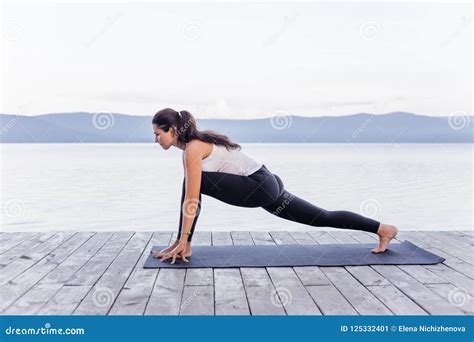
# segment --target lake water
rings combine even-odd
[[[2,160],[2,231],[84,230],[103,231],[108,230],[171,231],[178,229],[179,205],[183,173],[180,156],[182,151],[174,148],[166,151],[153,144],[0,144]],[[245,153],[264,164],[281,177],[287,190],[320,207],[330,210],[350,210],[397,226],[403,230],[458,230],[473,229],[472,208],[473,188],[472,145],[463,144],[242,144]],[[218,231],[247,230],[265,231],[272,230],[319,230],[328,228],[308,226],[278,218],[260,208],[243,208],[229,205],[208,196],[203,196],[201,213],[195,230]]]

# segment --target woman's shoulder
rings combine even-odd
[[[183,153],[183,155],[199,155],[203,157],[204,158],[208,156],[212,150],[213,146],[212,145],[214,144],[195,139],[193,139],[186,144],[186,147]]]

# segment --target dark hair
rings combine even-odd
[[[196,139],[217,145],[225,146],[227,150],[241,148],[239,144],[233,142],[226,136],[211,130],[200,131],[197,129],[196,122],[192,114],[185,110],[178,112],[168,107],[157,112],[153,117],[152,124],[155,124],[160,127],[163,131],[168,132],[171,127],[173,127],[177,136],[178,142],[186,143],[194,139]]]

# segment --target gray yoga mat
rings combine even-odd
[[[444,261],[445,259],[423,249],[408,241],[400,243],[391,243],[386,251],[380,254],[374,254],[369,251],[377,244],[329,244],[311,245],[305,244],[263,245],[198,246],[192,246],[192,256],[187,263],[177,258],[175,264],[171,264],[171,260],[161,261],[150,254],[143,267],[148,268],[196,268],[259,267],[292,266],[344,266],[381,264],[394,265],[423,264],[436,264]],[[154,246],[151,251],[160,250],[167,246]]]

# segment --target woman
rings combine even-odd
[[[261,207],[276,216],[302,224],[359,230],[375,233],[379,236],[379,246],[371,250],[374,253],[380,253],[385,251],[391,239],[395,237],[398,231],[395,226],[381,223],[377,221],[349,211],[329,211],[318,207],[292,194],[286,190],[279,176],[270,172],[264,164],[259,163],[240,151],[241,146],[232,142],[225,136],[212,131],[198,131],[193,115],[186,111],[178,112],[167,107],[154,115],[152,122],[155,139],[166,151],[172,146],[183,150],[183,159],[184,177],[182,185],[181,208],[178,235],[173,244],[163,250],[153,252],[153,256],[163,260],[171,259],[174,264],[177,256],[187,263],[191,253],[191,241],[201,207],[201,193],[210,196],[232,205],[243,207]]]

